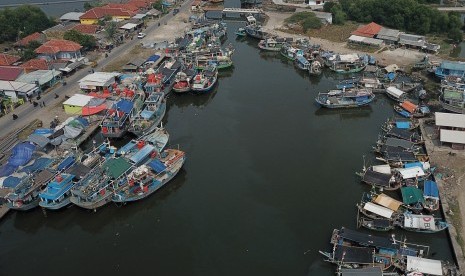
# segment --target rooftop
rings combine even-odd
[[[383,27],[373,22],[372,22],[368,24],[360,27],[356,30],[351,33],[351,34],[359,36],[370,37],[371,37],[375,36],[381,29]]]
[[[377,37],[379,39],[389,40],[396,41],[399,39],[400,31],[398,30],[386,28],[382,27],[380,31],[378,32]]]
[[[437,127],[438,126],[452,127],[463,128],[465,129],[465,114],[455,114],[451,113],[435,112],[435,118]]]
[[[87,12],[80,16],[80,19],[100,19],[108,15],[109,16],[126,16],[131,17],[135,15],[136,13],[132,11],[127,10],[120,8],[97,7],[96,7],[89,10]]]
[[[0,80],[7,81],[13,81],[15,80],[23,73],[24,69],[20,67],[12,66],[0,66]]]
[[[68,12],[61,16],[60,19],[62,21],[79,21],[79,17],[85,13],[81,12]]]
[[[3,54],[0,54],[0,66],[6,66],[11,65],[19,60],[20,58],[21,57],[17,56],[1,53]]]
[[[46,41],[45,35],[41,33],[36,32],[34,33],[29,35],[16,42],[14,45],[19,46],[26,46],[32,41],[36,41],[40,43],[42,43]]]
[[[97,25],[80,24],[76,24],[72,29],[85,34],[95,34],[100,27]]]
[[[25,69],[28,70],[45,70],[49,69],[49,65],[45,59],[39,59],[35,58],[37,59],[32,59],[20,65],[20,67]]]
[[[67,40],[59,39],[52,39],[41,46],[35,50],[35,53],[42,54],[55,54],[61,52],[75,52],[81,49],[82,47],[81,45],[75,42]]]

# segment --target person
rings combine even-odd
[[[55,99],[59,97],[55,92]]]
[[[45,107],[45,101],[42,102],[43,107]]]

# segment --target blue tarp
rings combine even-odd
[[[166,167],[162,162],[157,159],[155,159],[148,163],[148,166],[153,169],[156,173],[159,173],[165,170],[166,168]]]
[[[425,114],[429,114],[430,112],[430,110],[428,106],[421,106],[420,109],[421,113]]]
[[[127,153],[131,151],[136,145],[136,142],[135,141],[131,141],[129,142],[119,149],[117,152],[118,155],[122,155]]]
[[[116,103],[116,109],[121,111],[127,114],[129,114],[133,108],[133,102],[123,99]]]
[[[393,80],[395,79],[396,75],[394,72],[389,72],[391,73],[386,74],[386,78],[387,78],[392,81]]]
[[[45,135],[47,136],[55,132],[54,131],[53,129],[45,128],[41,128],[37,129],[32,133],[40,135]]]
[[[430,180],[426,180],[424,184],[424,196],[427,196],[432,197],[439,198],[439,193],[438,188],[436,182]]]
[[[409,129],[410,127],[410,122],[404,121],[406,122],[396,122],[396,127],[400,129]]]
[[[149,119],[154,115],[155,111],[151,111],[147,110],[144,109],[140,114],[141,117],[148,120]]]
[[[6,188],[15,188],[20,182],[21,184],[21,178],[11,176],[4,179],[3,183],[3,187]]]
[[[61,171],[68,168],[75,163],[75,157],[73,156],[67,156],[58,166],[58,170]]]
[[[2,177],[10,175],[18,168],[18,166],[14,166],[8,163],[0,167],[0,177]]]
[[[20,170],[20,172],[31,173],[36,171],[45,169],[53,160],[49,158],[42,157],[40,158],[36,158],[38,159],[34,160],[34,163],[28,166],[24,167]]]
[[[79,121],[84,127],[88,127],[89,125],[89,124],[88,120],[82,117],[77,117],[75,120]]]
[[[404,117],[409,118],[411,117],[411,114],[408,112],[404,110],[400,111],[398,111],[398,115],[399,114]]]
[[[297,56],[297,58],[296,58],[298,61],[299,62],[303,65],[309,65],[310,63],[309,61],[302,56]]]
[[[8,164],[18,167],[26,164],[30,161],[35,148],[33,144],[26,142],[25,143],[21,143],[15,146],[12,150],[12,154],[8,160]]]
[[[137,153],[133,155],[130,159],[134,164],[138,164],[140,162],[148,156],[149,156],[154,149],[154,146],[150,145],[145,145],[144,147],[140,149]]]
[[[155,62],[161,57],[158,55],[153,55],[149,57],[146,61],[147,62]]]
[[[419,167],[423,169],[423,166],[421,162],[413,162],[411,163],[406,163],[404,164],[404,168],[408,168]]]

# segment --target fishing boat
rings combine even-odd
[[[396,128],[393,128],[386,130],[384,134],[385,137],[392,137],[410,141],[416,144],[423,144],[424,142],[423,138],[422,137],[418,132],[407,129]]]
[[[465,89],[462,87],[455,87],[449,84],[441,86],[441,93],[439,99],[439,101],[443,109],[456,113],[465,114]]]
[[[294,47],[288,43],[283,43],[283,44],[280,50],[281,55],[286,58],[293,61],[298,57],[303,57],[304,55],[304,54],[303,50],[299,49]]]
[[[408,207],[407,208],[415,213],[420,213],[423,209],[424,200],[422,191],[421,190],[417,188],[412,186],[407,186],[409,187],[402,187],[401,190],[402,197],[404,205]]]
[[[384,190],[396,190],[400,188],[400,182],[397,182],[395,178],[392,173],[390,165],[374,165],[376,166],[371,166],[367,168],[363,168],[362,172],[358,173],[361,178],[362,182]]]
[[[406,98],[407,94],[403,91],[394,86],[388,86],[385,91],[387,96],[395,101],[400,102],[402,102],[407,99]]]
[[[204,93],[210,91],[213,87],[217,81],[218,72],[217,68],[214,66],[207,69],[197,73],[195,76],[191,86],[191,90],[194,92],[200,93]]]
[[[395,128],[400,129],[413,131],[419,127],[419,123],[417,119],[408,119],[392,118],[388,118],[386,122],[382,125],[381,129],[385,132],[389,132],[390,130]]]
[[[330,69],[335,72],[341,74],[356,73],[364,70],[366,66],[360,58],[358,54],[348,54],[344,55],[336,55],[333,59],[329,59],[329,63],[328,64]]]
[[[391,209],[372,202],[365,202],[361,201],[363,202],[357,204],[358,211],[367,217],[373,219],[386,219],[394,221],[397,217],[399,215],[398,212]]]
[[[245,26],[245,30],[247,35],[253,38],[260,39],[260,40],[265,39],[268,35],[268,33],[267,32],[263,30],[262,26],[258,25],[256,19],[252,16],[247,16],[247,25]]]
[[[393,220],[381,218],[374,219],[365,217],[360,217],[358,220],[358,227],[362,227],[366,228],[370,230],[377,231],[385,232],[393,230],[395,227]]]
[[[113,105],[107,112],[101,123],[101,131],[103,136],[109,138],[120,138],[125,135],[130,124],[130,117],[134,115],[137,110],[135,110],[135,102],[143,102],[145,98],[145,94],[143,92],[137,93],[131,90],[127,90],[125,93],[126,97],[122,98],[113,104]]]
[[[233,62],[229,56],[218,56],[212,57],[202,56],[198,56],[196,59],[196,64],[195,69],[200,70],[204,70],[214,65],[218,70],[230,68],[233,64]]]
[[[294,61],[295,66],[299,69],[302,70],[306,71],[310,70],[311,64],[305,57],[301,56],[297,56]]]
[[[401,275],[414,276],[432,275],[447,276],[456,276],[461,275],[459,271],[456,266],[443,261],[424,258],[416,256],[403,256],[402,258],[398,258],[396,262],[393,263],[395,267],[404,273]]]
[[[445,230],[448,226],[447,222],[443,220],[433,217],[435,216],[427,215],[413,214],[409,212],[406,212],[400,216],[396,222],[396,225],[405,230],[414,232],[425,233],[434,233],[439,232]]]
[[[74,186],[71,190],[71,196],[70,201],[74,204],[82,208],[93,210],[103,206],[111,201],[111,197],[115,191],[127,181],[126,176],[132,169],[132,165],[129,161],[122,157],[111,157],[98,165]]]
[[[74,154],[69,153],[60,158],[53,158],[46,160],[44,160],[47,165],[43,169],[34,171],[21,179],[21,182],[15,188],[12,193],[10,193],[5,197],[8,202],[8,206],[10,209],[26,211],[39,206],[40,199],[39,195],[49,182],[59,173],[63,172],[75,163],[75,159]]]
[[[351,77],[353,78],[343,80],[339,82],[336,86],[337,89],[348,89],[357,87],[360,81],[360,78],[359,78]]]
[[[235,36],[242,37],[243,37],[247,35],[245,28],[238,28],[235,33],[237,35]]]
[[[74,174],[63,173],[55,176],[53,180],[47,184],[47,188],[39,194],[40,200],[39,205],[44,208],[55,210],[59,209],[66,206],[71,203],[70,199],[71,191],[70,193],[71,188],[76,184],[77,178]]]
[[[319,75],[322,73],[322,64],[317,60],[313,60],[311,63],[309,70],[309,74],[314,76]]]
[[[190,88],[192,80],[195,75],[195,71],[193,70],[188,69],[177,73],[175,78],[175,82],[173,86],[173,91],[177,93],[183,93],[188,92],[192,89]]]
[[[402,102],[398,104],[400,105],[394,105],[394,109],[397,113],[403,117],[408,118],[413,118],[411,117],[419,118],[424,117],[430,114],[430,109],[426,106],[425,105],[421,106],[416,105],[409,101],[405,100]]]
[[[131,118],[130,124],[127,130],[137,136],[142,136],[152,132],[161,122],[166,112],[166,101],[164,93],[155,91],[150,93],[150,94],[146,100],[144,109],[135,116]]]
[[[115,202],[123,203],[140,200],[147,197],[162,187],[172,179],[181,169],[185,161],[185,153],[179,150],[173,149],[167,149],[154,158],[150,158],[147,162],[133,170],[128,176],[128,181],[126,186],[118,191],[111,199]]]
[[[373,101],[375,97],[371,90],[363,89],[356,89],[348,90],[342,89],[344,90],[331,90],[325,93],[319,93],[315,100],[319,104],[324,107],[329,108],[352,108],[359,107],[367,105]]]
[[[423,195],[424,199],[423,205],[425,209],[431,212],[438,210],[440,205],[439,194],[437,183],[431,180],[426,180],[424,183],[423,191]]]
[[[279,52],[286,41],[284,38],[276,37],[268,37],[262,40],[258,43],[258,47],[262,50],[266,51]]]

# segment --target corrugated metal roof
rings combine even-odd
[[[399,40],[400,31],[398,30],[386,28],[383,27],[378,33],[377,36],[378,39],[382,39],[386,40],[397,41]]]
[[[465,71],[465,62],[459,62],[447,61],[443,61],[440,66],[440,68],[444,69],[455,70],[461,71]]]
[[[451,113],[435,112],[435,115],[436,125],[439,126],[454,127],[465,128],[465,114],[455,114]]]
[[[442,129],[440,131],[440,141],[443,142],[454,143],[461,144],[465,144],[465,131],[450,130]]]

